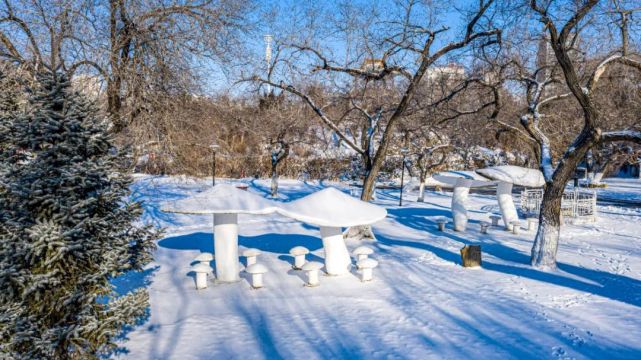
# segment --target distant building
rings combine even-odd
[[[536,64],[537,68],[549,67],[546,69],[537,73],[537,81],[542,81],[548,77],[551,71],[551,68],[557,64],[556,56],[550,42],[550,35],[545,31],[545,35],[540,38],[537,50],[536,59]],[[574,62],[579,61],[580,52],[577,50],[580,42],[580,38],[575,38],[577,33],[572,33],[567,40],[567,46],[571,46],[573,50],[570,51],[570,59]]]
[[[455,63],[451,63],[444,66],[437,66],[429,68],[426,73],[427,79],[431,81],[459,81],[465,78],[465,67]]]
[[[382,71],[385,67],[385,62],[381,59],[365,59],[362,65],[361,66],[361,70],[374,73]]]

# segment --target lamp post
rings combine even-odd
[[[216,151],[219,147],[219,145],[213,143],[209,146],[212,152],[212,186],[215,186],[216,184],[215,177],[216,179]]]
[[[401,177],[400,191],[399,206],[402,206],[403,194],[404,177],[405,161],[406,156],[408,152],[408,148],[401,148],[400,153],[401,151],[402,157],[402,161],[401,166],[402,170]]]

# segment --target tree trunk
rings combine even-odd
[[[376,176],[378,172],[374,173],[373,171],[369,170],[363,181],[363,188],[361,196],[361,200],[365,201],[369,201],[372,199],[375,185]]]
[[[417,165],[419,169],[419,194],[417,200],[417,202],[424,202],[424,197],[425,183],[428,172],[425,166],[423,166],[422,162],[425,156],[422,152],[418,157],[417,161]]]
[[[544,193],[539,218],[539,227],[535,239],[531,254],[531,264],[536,267],[543,267],[556,268],[556,257],[560,233],[561,219],[561,204],[562,196],[565,186],[565,182],[559,183],[548,186]]]
[[[361,195],[361,200],[366,201],[370,201],[374,196],[375,181],[378,171],[373,171],[372,166],[372,159],[368,152],[360,156],[363,162],[363,167],[365,170],[365,176],[363,180],[363,189]]]
[[[117,133],[122,131],[125,126],[122,121],[120,114],[121,113],[122,103],[120,94],[121,82],[119,78],[113,79],[107,79],[107,111],[111,119],[113,126],[112,132]]]
[[[592,184],[600,184],[602,179],[604,175],[604,172],[596,172],[592,178],[590,182]]]
[[[279,178],[276,165],[272,165],[271,170],[271,196],[275,198],[278,194],[278,182]]]
[[[542,201],[539,219],[539,226],[531,254],[531,264],[536,267],[545,267],[556,268],[556,256],[560,232],[561,220],[561,206],[562,196],[567,183],[574,173],[579,162],[583,159],[590,148],[598,141],[600,134],[600,129],[585,126],[572,145],[573,151],[568,151],[560,161],[550,180],[548,180],[544,193]],[[590,116],[586,111],[586,117]]]
[[[420,179],[419,190],[419,194],[417,200],[417,202],[424,202],[424,196],[425,184],[425,180],[422,176]]]
[[[278,194],[279,177],[277,168],[280,163],[288,156],[289,152],[289,144],[281,140],[277,141],[277,147],[272,150],[271,157],[271,196],[275,198]]]
[[[363,184],[361,196],[361,201],[369,201],[373,199],[375,195],[375,181],[377,173],[372,171],[372,164],[371,157],[365,153],[362,157],[366,175],[363,180]],[[354,226],[347,229],[343,234],[344,238],[350,238],[359,240],[366,239],[375,239],[371,226],[372,225],[364,225],[362,226]]]

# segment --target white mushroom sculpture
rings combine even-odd
[[[214,245],[216,261],[216,272],[219,282],[234,282],[240,280],[239,274],[240,270],[238,255],[238,214],[269,214],[276,211],[276,205],[272,202],[259,196],[227,184],[219,184],[192,197],[164,204],[161,210],[168,212],[190,214],[213,214],[214,230]]]
[[[373,277],[373,268],[374,268],[378,265],[377,261],[371,258],[367,258],[362,260],[358,261],[357,265],[361,272],[361,281],[364,282],[371,281]]]
[[[208,265],[214,258],[214,257],[211,253],[207,252],[202,252],[204,253],[201,253],[193,260],[206,265]]]
[[[351,263],[351,259],[340,228],[372,224],[386,217],[387,213],[384,208],[358,199],[346,194],[336,188],[327,188],[292,202],[284,204],[277,212],[306,223],[319,226],[325,254],[325,270],[330,275],[340,275],[348,273]]]
[[[297,246],[293,248],[288,252],[294,257],[294,263],[291,267],[295,270],[301,270],[306,261],[305,259],[305,255],[309,253],[308,249],[302,246]]]
[[[512,189],[514,185],[537,188],[542,186],[546,183],[540,170],[516,166],[506,165],[504,166],[495,166],[476,170],[477,173],[487,178],[498,181],[496,193],[503,220],[506,228],[511,229],[512,222],[518,220],[518,214],[512,198]]]
[[[207,264],[201,263],[195,264],[197,265],[192,266],[192,270],[196,273],[196,288],[198,289],[202,289],[207,288],[207,278],[208,274],[212,272],[213,269]]]
[[[255,263],[247,267],[245,271],[251,275],[251,285],[255,290],[264,286],[263,281],[263,275],[269,271],[263,264]]]
[[[245,250],[244,250],[242,254],[246,259],[246,266],[248,267],[254,264],[256,264],[257,260],[257,257],[263,253],[258,249],[254,248],[250,248]]]
[[[441,182],[446,183],[453,187],[453,191],[451,207],[453,223],[453,227],[455,231],[465,231],[468,222],[467,207],[467,201],[470,189],[473,188],[493,186],[496,183],[478,178],[473,178],[472,175],[466,174],[459,176],[455,174],[453,175],[435,175],[432,177]]]
[[[369,258],[367,257],[373,253],[373,249],[369,247],[365,246],[360,246],[355,249],[354,249],[352,253],[356,258],[357,262]]]
[[[490,223],[483,221],[481,221],[480,224],[481,233],[483,234],[487,234],[487,230],[490,225]]]
[[[304,264],[302,270],[306,272],[307,276],[307,282],[306,286],[311,287],[315,287],[320,284],[319,279],[319,274],[320,270],[323,266],[323,264],[315,261],[311,261]]]

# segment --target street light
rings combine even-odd
[[[216,151],[219,147],[220,146],[214,143],[213,143],[208,147],[211,149],[212,153],[212,186],[215,186],[216,184],[215,180],[216,176]]]
[[[400,191],[399,206],[402,206],[403,194],[404,177],[405,161],[406,155],[408,154],[409,150],[406,148],[401,148],[400,153],[401,151],[402,157],[402,161],[401,166],[402,170],[401,177]]]

